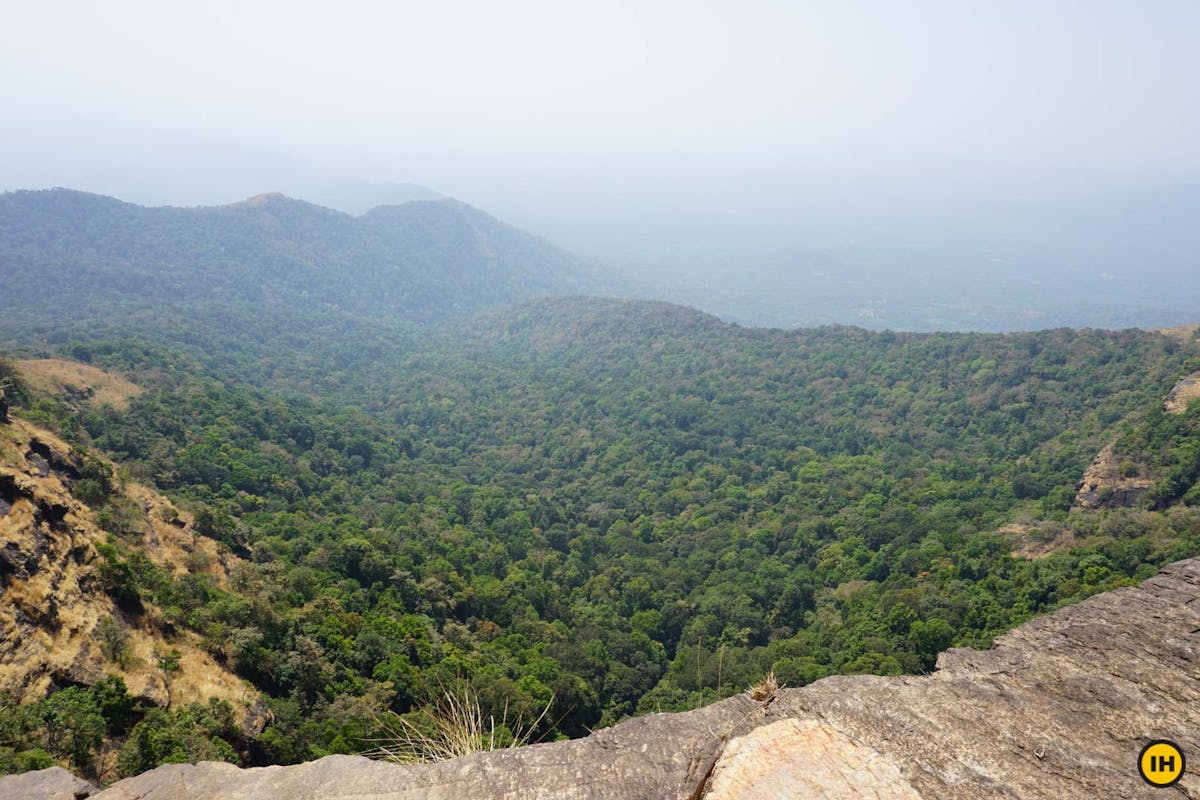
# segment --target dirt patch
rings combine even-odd
[[[1011,554],[1015,557],[1034,560],[1059,552],[1067,551],[1076,545],[1076,538],[1072,530],[1021,523],[1009,523],[999,528],[998,532],[1003,535],[1012,549]]]
[[[142,388],[124,378],[83,363],[57,359],[17,360],[16,366],[22,377],[35,389],[70,402],[81,402],[93,405],[108,405],[119,410],[126,410],[131,399],[142,393]]]

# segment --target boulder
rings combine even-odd
[[[83,800],[92,796],[99,790],[93,785],[74,776],[64,768],[56,767],[14,775],[0,777],[0,800]]]

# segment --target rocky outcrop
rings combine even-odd
[[[81,800],[95,794],[99,789],[92,784],[76,777],[62,767],[53,767],[16,776],[0,779],[0,800],[70,800]]]
[[[696,711],[637,718],[579,740],[471,756],[437,764],[402,766],[337,755],[299,766],[241,770],[227,764],[169,765],[118,783],[93,796],[98,800],[265,800],[271,798],[338,800],[406,800],[418,798],[642,798],[692,800],[749,800],[753,798],[1051,799],[1138,798],[1158,796],[1135,771],[1138,752],[1151,739],[1169,739],[1200,761],[1200,558],[1173,564],[1140,586],[1104,594],[1031,622],[998,639],[991,651],[953,650],[944,653],[932,675],[901,677],[847,676],[827,678],[804,688],[781,690],[759,702],[744,694]],[[0,797],[45,797],[25,791],[24,775],[0,779]],[[1167,796],[1200,797],[1200,778],[1193,768]]]
[[[896,800],[920,800],[920,796],[891,759],[855,741],[828,724],[810,719],[787,718],[764,724],[729,742],[724,749],[703,795],[706,800],[732,800],[736,798],[771,798],[816,797],[828,800],[860,800],[864,798],[892,798]]]
[[[1135,464],[1128,462],[1123,464],[1114,451],[1114,445],[1110,444],[1101,450],[1092,461],[1077,485],[1074,507],[1083,509],[1135,507],[1155,482],[1155,478],[1147,474]],[[1170,414],[1183,414],[1193,399],[1200,398],[1200,371],[1187,376],[1178,381],[1163,401],[1163,410]]]
[[[1110,444],[1100,451],[1090,464],[1076,488],[1075,507],[1086,509],[1124,507],[1135,507],[1144,495],[1154,484],[1153,478],[1139,474],[1126,475]]]
[[[1174,386],[1164,401],[1163,407],[1166,412],[1180,415],[1186,411],[1189,403],[1193,400],[1200,397],[1200,372],[1196,372],[1182,379]]]
[[[0,690],[21,699],[44,694],[57,685],[89,685],[112,673],[124,679],[130,693],[149,703],[164,706],[216,697],[230,700],[236,708],[250,709],[257,694],[244,682],[219,665],[186,631],[168,640],[152,622],[117,606],[104,590],[98,546],[110,535],[96,523],[96,513],[72,493],[82,465],[72,448],[48,432],[16,418],[0,432]],[[186,571],[186,555],[202,551],[191,563],[204,563],[219,573],[221,562],[213,542],[191,536],[189,517],[181,528],[164,510],[170,503],[144,487],[132,485],[120,489],[117,501],[141,513],[141,531],[126,531],[125,536],[140,537],[129,543],[172,572]],[[125,640],[126,653],[119,660],[104,652],[99,634],[102,623],[117,627]],[[159,656],[173,649],[179,652],[179,668],[168,673],[159,665]]]

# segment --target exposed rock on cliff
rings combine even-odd
[[[637,718],[580,740],[477,755],[432,765],[400,766],[340,755],[297,766],[240,770],[227,764],[171,765],[122,781],[93,796],[99,800],[263,800],[267,798],[407,800],[418,798],[666,798],[720,800],[760,798],[996,798],[1142,798],[1156,795],[1137,775],[1136,762],[1141,746],[1154,739],[1171,739],[1200,761],[1200,558],[1173,564],[1142,585],[1101,595],[1027,624],[998,639],[991,651],[952,650],[943,654],[933,675],[914,677],[841,676],[824,679],[802,689],[782,690],[760,703],[743,694],[693,712]],[[23,775],[0,779],[0,798],[37,798]],[[1200,796],[1200,777],[1192,768],[1175,788],[1185,796]]]
[[[1189,403],[1193,400],[1200,397],[1200,372],[1196,372],[1182,379],[1173,387],[1164,402],[1164,410],[1170,413],[1181,414],[1186,411]]]
[[[1154,484],[1153,478],[1138,474],[1126,475],[1113,451],[1113,445],[1108,445],[1092,461],[1076,488],[1077,492],[1074,503],[1076,507],[1091,509],[1103,507],[1133,507]]]
[[[250,687],[216,662],[184,631],[168,641],[157,627],[118,607],[103,588],[98,547],[109,535],[97,524],[95,512],[73,494],[82,463],[69,446],[49,433],[16,418],[0,434],[0,690],[21,698],[44,694],[54,685],[92,684],[109,674],[122,676],[131,694],[158,705],[193,702],[215,697],[231,700],[235,707],[248,708],[257,697]],[[224,579],[214,542],[191,536],[187,515],[162,513],[170,503],[145,487],[129,486],[119,490],[122,499],[142,511],[140,548],[154,561],[173,571],[185,571],[183,553],[202,550],[202,557],[191,562],[209,564],[215,581]],[[99,632],[102,622],[111,620],[126,638],[126,657],[117,661],[104,652]],[[157,656],[171,649],[179,651],[179,670],[168,673],[159,666]]]
[[[0,779],[0,797],[5,800],[21,798],[23,800],[27,798],[41,800],[80,800],[96,793],[100,790],[92,784],[76,777],[62,767],[53,767],[21,775]]]

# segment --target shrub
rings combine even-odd
[[[474,690],[466,683],[443,691],[440,696],[417,711],[403,716],[392,713],[389,719],[380,722],[386,733],[376,749],[364,754],[370,757],[400,763],[425,763],[443,761],[473,753],[517,747],[527,744],[535,728],[546,716],[553,702],[553,697],[533,722],[523,723],[517,714],[511,717],[506,704],[498,717],[484,713]]]

